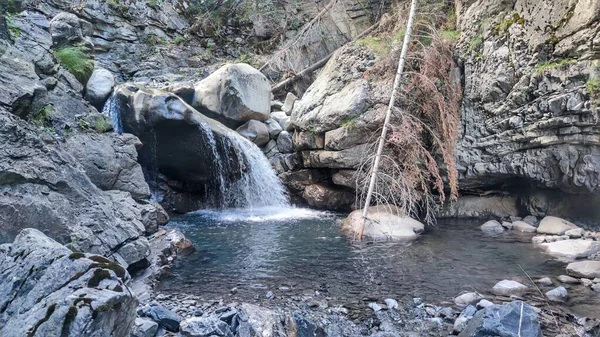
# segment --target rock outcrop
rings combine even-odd
[[[144,251],[148,246],[142,237],[146,228],[157,227],[156,218],[146,214],[156,212],[154,206],[137,204],[128,193],[116,191],[102,191],[92,183],[78,162],[70,155],[56,145],[54,141],[26,122],[0,108],[0,199],[0,236],[4,240],[11,240],[18,234],[24,225],[36,228],[63,244],[70,244],[73,248],[87,252],[104,255],[119,255],[120,260],[127,264],[137,262],[139,255],[131,256],[126,252],[127,245],[137,245]]]
[[[10,337],[73,336],[128,336],[136,316],[137,301],[125,284],[129,276],[122,266],[101,256],[74,252],[56,242],[35,229],[24,229],[18,234],[13,243],[0,245],[0,268],[2,277],[0,279],[0,335]]]

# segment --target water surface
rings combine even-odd
[[[179,228],[198,248],[193,254],[180,260],[175,267],[172,275],[159,285],[160,291],[195,293],[206,299],[217,299],[231,296],[231,289],[236,288],[235,299],[249,301],[264,297],[268,290],[282,297],[320,292],[341,302],[392,297],[398,299],[417,297],[436,302],[449,300],[464,291],[488,293],[495,283],[503,279],[527,280],[524,270],[533,278],[564,274],[565,266],[537,249],[531,244],[531,235],[508,233],[491,236],[479,231],[480,221],[445,220],[432,227],[414,243],[408,245],[394,242],[354,243],[340,231],[340,215],[304,209],[284,208],[264,208],[251,211],[198,211],[173,219],[169,226]]]

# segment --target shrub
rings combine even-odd
[[[101,133],[107,132],[107,131],[111,130],[112,126],[113,125],[104,118],[97,118],[94,122],[93,129],[98,132]]]
[[[564,67],[577,63],[577,60],[573,59],[563,59],[561,60],[549,61],[543,62],[539,64],[535,67],[533,72],[537,75],[538,74],[548,71],[548,70],[564,68]]]
[[[600,98],[600,78],[596,77],[594,78],[590,78],[586,83],[586,88],[589,93],[591,97],[596,99]]]
[[[175,36],[174,43],[178,45],[182,44],[186,41],[185,37],[181,36],[177,36],[176,38]]]
[[[40,126],[44,126],[49,121],[50,117],[50,116],[54,111],[54,109],[52,105],[48,104],[40,108],[33,116],[33,121],[35,125]]]
[[[94,62],[84,51],[83,47],[79,46],[69,46],[60,48],[55,51],[55,55],[61,65],[62,65],[84,85],[89,79],[94,69]]]

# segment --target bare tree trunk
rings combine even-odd
[[[395,104],[397,95],[399,91],[406,58],[408,51],[412,28],[418,0],[412,0],[407,26],[397,70],[389,103],[381,133],[377,150],[371,174],[369,186],[362,214],[362,221],[359,230],[358,239],[362,240],[365,224],[368,214],[368,210],[372,198],[373,192],[377,178],[377,174],[382,153],[384,148],[392,110]]]

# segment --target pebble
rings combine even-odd
[[[413,298],[413,303],[416,305],[418,305],[422,303],[422,299],[420,298]]]
[[[266,298],[269,300],[273,300],[275,297],[275,296],[272,291],[268,291],[266,294]]]
[[[591,279],[585,278],[581,278],[580,280],[581,284],[582,284],[586,287],[590,287],[594,284]]]
[[[439,316],[450,319],[453,319],[456,314],[456,312],[450,307],[443,307],[438,313]]]
[[[538,280],[535,282],[541,285],[550,286],[553,284],[552,280],[548,277],[544,277]]]
[[[468,292],[470,293],[466,293],[459,296],[454,299],[455,304],[460,307],[465,307],[469,305],[472,305],[476,303],[481,299],[482,299],[482,296],[477,293],[473,292]]]

